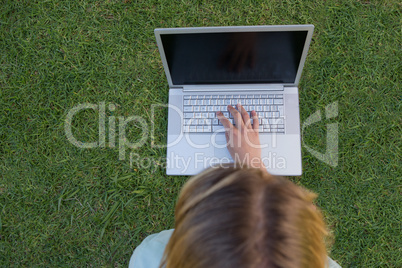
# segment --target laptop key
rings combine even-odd
[[[282,106],[278,106],[278,108],[277,108],[279,113],[279,117],[283,117],[284,115],[284,107]]]
[[[276,95],[272,94],[238,95],[209,95],[204,98],[204,96],[189,95],[191,99],[185,99],[184,102],[188,104],[183,107],[185,120],[183,126],[203,126],[202,131],[200,127],[195,129],[186,128],[187,132],[191,131],[198,132],[210,132],[214,130],[213,127],[222,127],[222,125],[216,117],[216,112],[221,111],[225,117],[227,117],[232,124],[234,124],[233,116],[228,112],[227,107],[229,104],[234,106],[239,103],[243,104],[243,106],[248,113],[251,113],[251,110],[255,110],[259,118],[260,127],[260,132],[272,132],[273,129],[277,130],[277,133],[285,131],[283,118],[284,114],[283,99],[283,95],[278,94]],[[186,120],[194,120],[190,122]],[[273,125],[271,128],[269,124]]]
[[[218,126],[213,125],[212,128],[212,132],[217,132],[215,131],[224,132],[224,127],[222,125],[218,125]]]
[[[269,120],[269,124],[276,124],[274,125],[279,124],[284,124],[284,123],[283,119],[279,118],[280,119],[275,119],[271,118],[273,119],[267,119]]]
[[[192,119],[191,124],[192,125],[200,125],[198,120],[200,119]]]

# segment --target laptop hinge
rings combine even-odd
[[[243,85],[239,84],[241,85],[189,85],[183,86],[183,90],[184,92],[199,91],[207,91],[205,92],[212,91],[260,91],[283,91],[284,89],[284,85]]]

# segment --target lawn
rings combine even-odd
[[[134,249],[147,235],[174,227],[173,211],[178,192],[188,177],[167,176],[163,168],[166,149],[155,146],[166,141],[166,110],[159,108],[152,113],[151,105],[168,103],[168,87],[153,32],[155,28],[166,27],[285,24],[315,24],[315,31],[300,84],[301,122],[320,109],[323,120],[306,128],[303,137],[303,176],[290,178],[319,194],[318,204],[324,212],[334,237],[330,256],[344,267],[401,267],[401,93],[401,5],[399,1],[336,1],[151,1],[120,0],[116,1],[12,1],[2,0],[0,13],[0,266],[126,266]],[[119,159],[119,122],[131,116],[141,116],[149,127],[154,122],[153,140],[147,138],[143,146],[134,150],[128,149],[124,160]],[[325,149],[327,124],[338,124],[338,163],[332,166],[316,158],[305,146],[323,153]],[[79,148],[68,140],[65,131],[65,122],[69,111],[76,106],[85,103],[96,108],[77,113],[72,122],[72,133],[81,142],[99,141],[97,148]],[[137,124],[127,124],[127,141],[139,141],[142,134]],[[325,119],[325,107],[334,103],[338,105],[338,116]],[[105,115],[106,143],[99,134],[99,118]],[[113,131],[113,118],[116,126],[115,143],[111,138]]]

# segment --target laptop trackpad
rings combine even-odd
[[[224,163],[233,162],[233,160],[226,146],[227,144],[226,140],[225,135],[216,135],[214,147],[214,155],[218,160],[220,163]]]

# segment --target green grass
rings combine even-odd
[[[134,248],[149,234],[173,227],[173,211],[178,192],[188,178],[166,176],[162,165],[166,150],[152,147],[150,139],[140,148],[133,151],[142,157],[155,160],[155,169],[142,169],[118,158],[118,138],[114,148],[81,149],[69,143],[64,132],[64,121],[69,110],[79,103],[97,103],[116,104],[116,111],[106,111],[107,116],[141,116],[151,123],[151,105],[168,103],[168,87],[153,33],[154,28],[163,27],[274,24],[315,24],[315,31],[300,85],[301,122],[318,109],[324,110],[326,105],[338,101],[339,113],[337,118],[322,121],[306,129],[303,139],[305,143],[321,152],[325,151],[326,123],[339,122],[339,166],[332,167],[318,160],[303,148],[303,176],[291,179],[320,194],[318,203],[325,212],[336,239],[330,255],[344,267],[401,267],[401,120],[401,6],[399,1],[242,1],[121,1],[50,1],[1,1],[0,22],[0,266],[126,266]],[[82,141],[95,141],[98,137],[98,112],[88,109],[73,120],[73,134]],[[166,141],[166,111],[158,108],[155,119],[155,143]],[[127,126],[128,140],[137,141],[140,133],[135,123]]]

